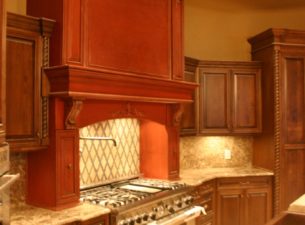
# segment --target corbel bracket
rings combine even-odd
[[[83,100],[77,99],[72,99],[68,101],[66,101],[65,109],[66,113],[65,126],[66,129],[77,129],[76,125],[76,121],[77,117],[79,114],[82,108],[83,104]]]

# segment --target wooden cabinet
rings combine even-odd
[[[271,219],[272,213],[271,184],[272,182],[271,177],[241,177],[239,178],[224,178],[218,179],[217,184],[217,208],[216,212],[217,218],[217,225],[264,225],[267,221]]]
[[[79,144],[78,139],[79,135],[77,130],[72,129],[70,130],[56,130],[56,142],[51,144],[55,144],[57,152],[56,151],[55,160],[40,161],[36,154],[32,153],[28,161],[28,172],[36,171],[35,173],[28,177],[27,188],[27,203],[34,205],[43,202],[44,206],[49,206],[48,208],[55,209],[69,205],[70,207],[78,204],[80,192],[79,173]],[[50,168],[54,171],[53,176],[46,176],[44,171]],[[44,153],[50,155],[52,150],[48,149]],[[42,166],[43,170],[37,170],[37,166]],[[53,207],[48,205],[56,205],[58,208]],[[46,190],[43,192],[39,191],[42,189]],[[48,195],[44,194],[48,192]]]
[[[305,174],[305,102],[305,31],[301,31],[281,29],[270,29],[248,40],[252,46],[252,58],[263,62],[262,86],[263,102],[263,125],[264,127],[262,135],[254,138],[253,161],[255,165],[273,170],[275,173],[275,187],[274,210],[276,214],[287,209],[290,203],[305,193],[305,183],[303,182]]]
[[[63,0],[45,0],[43,3],[39,0],[27,0],[27,14],[40,17],[43,16],[56,20],[58,24],[51,42],[52,54],[51,61],[51,65],[73,65],[100,70],[108,74],[110,72],[127,76],[131,74],[139,76],[179,80],[183,80],[183,50],[182,43],[183,35],[182,31],[183,19],[183,0],[154,0],[150,1],[144,0],[138,0],[136,4],[123,0],[112,1],[112,0],[67,1]]]
[[[66,225],[108,225],[109,223],[109,216],[107,215],[101,215],[103,216],[99,216],[85,221],[77,221],[69,223],[63,224]]]
[[[200,84],[199,89],[199,133],[212,135],[215,134],[242,134],[257,133],[261,131],[261,79],[260,64],[257,62],[230,62],[208,61],[200,61],[199,66],[199,80]]]
[[[195,205],[198,205],[204,207],[207,214],[208,215],[203,215],[198,217],[196,220],[196,225],[214,225],[215,223],[215,194],[216,194],[215,190],[216,184],[215,186],[216,180],[212,180],[212,181],[205,182],[197,187],[196,188],[199,197],[195,200]]]
[[[34,150],[44,148],[47,142],[48,132],[48,111],[46,91],[43,74],[41,72],[41,68],[48,65],[48,49],[47,42],[54,22],[44,19],[35,18],[9,13],[8,12],[7,23],[6,60],[6,69],[7,73],[6,82],[6,122],[7,120],[6,133],[7,139],[10,144],[11,150],[20,151]]]
[[[84,221],[78,224],[81,225],[108,225],[109,223],[109,216],[107,215],[102,215],[104,216],[95,217],[97,218],[90,219],[86,221]]]
[[[183,112],[181,120],[180,130],[180,134],[181,136],[194,135],[197,133],[197,128],[198,120],[197,111],[198,105],[197,96],[197,92],[198,91],[194,90],[193,95],[193,101],[192,103],[184,104],[183,108]],[[198,65],[199,61],[195,59],[187,57],[185,57],[185,63],[184,80],[190,82],[198,83],[198,74],[197,76],[198,69]]]

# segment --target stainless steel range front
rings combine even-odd
[[[99,205],[110,208],[111,210],[111,225],[126,225],[149,224],[160,224],[164,225],[190,223],[202,213],[205,213],[203,208],[199,207],[193,205],[193,199],[196,198],[193,188],[184,184],[161,180],[137,178],[139,179],[132,179],[97,187],[92,188],[81,191],[81,201]]]

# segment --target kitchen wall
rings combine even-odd
[[[229,1],[223,0],[219,1],[199,0],[185,0],[185,24],[184,28],[185,36],[185,55],[199,59],[212,60],[250,60],[250,46],[247,42],[247,38],[252,36],[269,28],[280,28],[305,29],[305,7],[289,7],[289,3],[280,8],[280,1],[277,8],[264,6],[266,8],[259,7],[259,2],[255,1],[255,4],[251,4],[251,1],[246,0],[242,1],[235,0]]]
[[[21,14],[26,14],[26,0],[6,0],[6,6],[8,11]]]
[[[288,1],[281,1],[286,3],[271,6],[263,1],[256,1],[252,5],[251,1],[243,0],[244,1],[234,0],[229,1],[223,0],[219,1],[197,0],[185,0],[185,23],[184,27],[185,55],[191,57],[204,60],[251,60],[250,49],[247,39],[252,36],[269,28],[278,28],[305,29],[305,7],[290,6]],[[180,139],[180,163],[181,169],[194,168],[219,167],[227,167],[250,166],[252,157],[252,137],[233,137],[184,137]],[[232,155],[232,160],[224,160],[224,149],[230,148]]]

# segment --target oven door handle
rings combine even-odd
[[[194,207],[186,211],[179,215],[172,218],[171,219],[160,222],[155,221],[151,223],[148,223],[148,225],[174,225],[179,224],[186,223],[196,218],[202,214],[206,215],[205,209],[203,207],[199,206],[194,206]]]
[[[7,188],[8,187],[17,180],[20,176],[19,172],[18,174],[12,175],[4,175],[0,178],[5,179],[4,183],[0,186],[0,191],[1,191]]]

